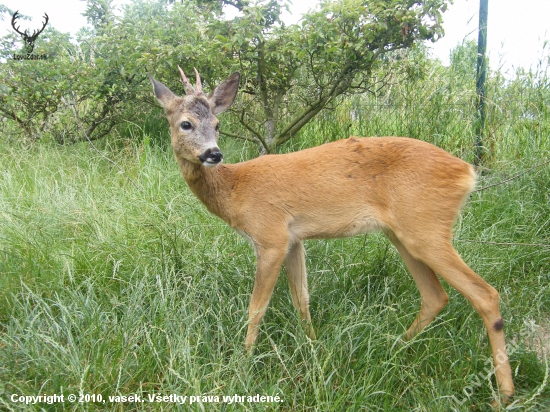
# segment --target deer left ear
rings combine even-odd
[[[232,74],[211,92],[208,98],[213,114],[216,115],[228,109],[232,104],[237,94],[240,80],[240,72],[236,72]]]
[[[160,104],[165,108],[166,108],[168,104],[176,98],[176,95],[171,91],[167,87],[161,83],[157,81],[148,73],[149,78],[153,86],[155,95]]]

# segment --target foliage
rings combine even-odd
[[[300,142],[286,144],[284,150],[296,150],[307,146],[306,142],[317,145],[350,135],[369,136],[407,136],[428,141],[470,162],[475,160],[476,108],[477,100],[475,78],[475,62],[478,48],[472,43],[465,43],[452,50],[451,66],[447,67],[427,57],[425,51],[416,49],[402,50],[389,56],[385,63],[392,73],[388,86],[373,93],[354,96],[346,99],[336,110],[327,112],[304,127]],[[487,109],[485,149],[487,153],[483,166],[490,168],[498,167],[499,163],[524,158],[538,158],[542,153],[550,153],[550,66],[546,57],[549,50],[544,50],[544,57],[538,67],[530,71],[519,70],[513,78],[506,79],[498,72],[492,72],[487,81]]]
[[[428,58],[424,46],[417,40],[439,36],[441,30],[438,4],[429,2],[404,8],[404,2],[324,2],[319,9],[305,16],[299,25],[287,26],[279,20],[284,1],[257,2],[241,0],[177,2],[138,0],[124,7],[122,16],[113,12],[111,1],[89,0],[86,15],[94,28],[81,30],[75,40],[48,27],[37,40],[35,52],[48,54],[48,60],[14,61],[10,56],[23,45],[15,34],[5,35],[0,46],[0,73],[5,80],[0,85],[0,128],[13,140],[22,135],[28,141],[45,138],[63,143],[102,138],[119,126],[121,133],[133,123],[165,141],[166,128],[161,112],[153,98],[146,73],[150,72],[177,93],[183,92],[176,68],[179,64],[190,75],[197,66],[208,91],[235,69],[242,72],[241,90],[231,113],[222,115],[222,134],[252,142],[265,151],[283,150],[307,144],[293,139],[327,122],[333,128],[336,120],[342,124],[331,139],[348,135],[395,134],[422,138],[438,144],[452,140],[451,148],[469,160],[474,139],[476,45],[469,41],[452,51],[451,66],[447,68]],[[505,79],[497,72],[491,72],[488,79],[486,136],[487,164],[503,157],[514,158],[519,145],[498,143],[508,138],[511,118],[515,128],[524,130],[522,144],[535,152],[547,146],[549,94],[547,48],[536,72],[518,72],[515,79]],[[239,14],[230,21],[222,14],[228,7],[238,8]],[[325,136],[328,129],[319,130],[319,136]],[[539,127],[534,135],[532,125]]]
[[[381,85],[373,83],[372,73],[380,62],[382,56],[392,51],[412,46],[416,41],[428,39],[434,40],[442,34],[441,13],[446,7],[445,1],[376,1],[345,0],[337,2],[322,1],[320,10],[305,15],[300,25],[287,26],[279,20],[283,2],[245,2],[240,8],[242,15],[231,20],[216,19],[207,26],[208,44],[204,49],[207,55],[198,59],[209,77],[220,78],[220,66],[227,72],[227,67],[238,69],[243,77],[242,87],[245,94],[231,111],[243,126],[239,137],[261,143],[263,151],[270,152],[297,134],[299,130],[322,110],[337,103],[340,95],[372,91]]]
[[[35,54],[51,56],[51,60],[13,60],[11,56],[12,52],[8,47],[14,44],[15,40],[12,36],[3,39],[2,57],[8,61],[0,66],[3,81],[0,87],[0,113],[7,118],[13,120],[26,134],[28,138],[38,137],[47,125],[51,116],[55,114],[61,105],[61,101],[71,87],[80,85],[78,78],[80,67],[75,65],[69,66],[56,58],[61,55],[66,54],[70,45],[67,36],[60,33],[48,27],[36,41]]]
[[[6,14],[13,15],[14,11],[13,11],[4,5],[2,4],[0,4],[0,20],[2,20],[3,21],[5,17],[4,14]],[[22,16],[23,19],[26,17]]]
[[[181,65],[188,74],[197,66],[207,87],[213,87],[234,69],[242,72],[242,94],[231,114],[238,126],[225,134],[257,142],[263,151],[271,152],[298,133],[300,129],[321,111],[337,104],[339,96],[370,91],[382,85],[373,82],[372,74],[388,52],[409,47],[421,40],[435,40],[442,34],[441,13],[446,7],[445,0],[383,0],[369,1],[355,0],[323,1],[319,10],[305,16],[300,25],[286,26],[279,18],[287,3],[283,0],[257,1],[243,0],[212,2],[199,1],[173,2],[136,0],[125,8],[120,19],[113,11],[112,0],[89,0],[85,14],[94,30],[83,30],[75,43],[51,29],[38,39],[37,48],[48,53],[49,60],[24,62],[8,59],[16,39],[12,34],[4,39],[2,53],[7,62],[0,69],[7,82],[1,90],[0,111],[23,129],[29,139],[39,138],[45,130],[53,130],[58,141],[79,141],[86,135],[92,139],[104,136],[117,124],[131,120],[142,111],[149,113],[152,102],[146,71],[152,72],[174,88],[177,83],[176,66]],[[241,13],[230,21],[224,17],[222,5],[236,7]],[[77,112],[72,122],[68,121],[71,112]],[[72,75],[75,81],[61,81]]]
[[[113,23],[114,14],[113,13],[113,0],[97,0],[93,1],[88,1],[86,10],[83,15],[87,17],[87,22],[93,26],[96,30],[100,31],[108,26]]]
[[[6,62],[0,66],[0,72],[4,80],[0,87],[0,113],[19,127],[27,140],[33,141],[48,135],[60,143],[76,142],[87,139],[94,140],[105,136],[118,124],[131,120],[141,112],[136,104],[139,93],[143,90],[144,72],[136,81],[136,74],[125,72],[125,52],[112,38],[120,33],[119,26],[115,24],[109,1],[99,0],[89,0],[86,15],[94,26],[93,30],[81,29],[75,43],[68,36],[48,27],[36,42],[35,54],[48,56],[45,60],[16,60],[12,58],[17,37],[11,34],[3,38],[1,56]]]

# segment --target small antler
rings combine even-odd
[[[191,94],[195,94],[195,90],[186,77],[183,71],[179,65],[178,64],[178,68],[181,74],[182,78],[183,85],[185,86],[186,94],[191,95]]]
[[[178,66],[178,68],[180,72],[182,77],[182,81],[184,85],[186,90],[186,94],[190,95],[193,94],[200,95],[198,94],[203,94],[201,80],[200,81],[200,76],[196,68],[194,68],[196,75],[196,87],[194,88],[188,80],[180,66]]]
[[[196,74],[196,90],[197,94],[202,94],[202,87],[201,83],[200,76],[196,68],[194,68],[194,70]]]

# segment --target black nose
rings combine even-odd
[[[199,160],[205,165],[215,165],[219,163],[223,160],[223,155],[219,148],[215,147],[217,148],[210,148],[206,150],[203,154],[199,156]]]

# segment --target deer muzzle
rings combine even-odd
[[[222,162],[223,158],[223,155],[219,148],[215,147],[214,148],[210,148],[205,151],[202,155],[198,156],[203,165],[207,167],[212,167],[217,165]]]

